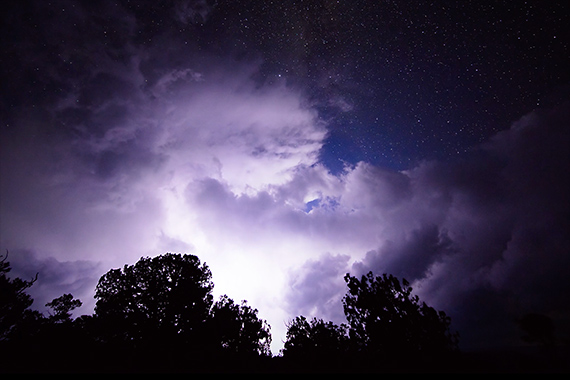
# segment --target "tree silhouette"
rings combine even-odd
[[[216,372],[253,371],[325,371],[344,370],[373,371],[399,368],[410,369],[413,360],[426,358],[435,364],[434,356],[457,349],[457,334],[450,333],[450,318],[419,301],[406,280],[400,281],[392,275],[373,276],[371,272],[360,278],[345,276],[348,290],[342,302],[348,323],[339,325],[316,318],[297,317],[287,325],[287,334],[281,357],[272,357],[270,350],[271,339],[270,327],[246,301],[236,303],[226,295],[213,303],[213,285],[210,269],[195,256],[168,253],[154,258],[144,257],[134,264],[110,270],[100,278],[95,290],[96,304],[94,314],[72,319],[71,312],[82,304],[70,294],[65,294],[46,304],[51,310],[48,317],[28,309],[34,300],[25,292],[36,280],[8,279],[10,268],[6,255],[0,261],[0,371],[86,371],[161,371]],[[521,326],[536,341],[547,341],[551,334],[550,325],[542,319],[524,318]],[[425,361],[414,360],[422,366]]]
[[[206,264],[202,264],[196,256],[167,253],[153,258],[141,258],[135,265],[125,265],[123,269],[113,269],[101,277],[96,287],[95,296],[97,300],[95,308],[95,317],[103,324],[106,340],[129,342],[135,345],[143,341],[160,340],[178,344],[189,343],[200,339],[204,324],[208,317],[213,297],[211,293],[213,289],[210,270]]]
[[[309,322],[304,316],[298,316],[288,324],[286,339],[282,352],[284,357],[296,359],[303,357],[313,360],[318,360],[322,358],[334,359],[348,351],[348,328],[345,324],[337,325],[332,322],[324,322],[322,319],[314,318]]]
[[[348,274],[344,277],[349,290],[343,300],[344,311],[350,326],[350,338],[360,352],[383,354],[389,356],[420,353],[433,354],[453,351],[457,349],[458,334],[450,332],[450,318],[442,311],[437,311],[419,300],[418,296],[412,296],[412,289],[404,278],[401,284],[396,277],[386,274],[376,277],[370,272],[359,279]]]
[[[10,264],[8,260],[8,250],[5,255],[0,260],[0,341],[12,339],[14,334],[20,334],[25,333],[31,328],[23,328],[32,324],[40,317],[39,313],[29,309],[33,302],[32,297],[27,293],[27,289],[31,287],[37,279],[37,273],[34,279],[28,281],[17,278],[9,279],[8,274],[11,270]]]
[[[310,322],[303,316],[296,317],[287,327],[287,335],[282,352],[283,358],[291,360],[290,366],[299,370],[319,370],[328,369],[369,371],[410,369],[417,365],[423,369],[427,368],[426,363],[441,363],[446,354],[457,351],[458,334],[450,332],[450,318],[442,311],[437,311],[412,295],[412,289],[404,278],[401,284],[396,277],[386,274],[376,277],[370,272],[359,279],[346,274],[345,279],[348,289],[343,301],[344,310],[348,325],[342,324],[338,326],[333,323],[314,318]]]
[[[71,311],[81,306],[82,302],[79,300],[74,298],[72,294],[65,294],[44,305],[48,307],[54,312],[50,317],[54,323],[66,323],[72,321],[72,316]]]
[[[241,305],[237,304],[226,295],[224,295],[213,306],[211,314],[212,318],[211,330],[213,334],[214,341],[219,342],[223,348],[233,353],[248,354],[267,356],[271,356],[270,347],[271,341],[270,328],[268,324],[257,316],[258,310],[248,306],[246,301],[243,301]]]
[[[268,324],[257,317],[258,311],[247,305],[246,301],[239,305],[225,295],[214,304],[212,293],[214,284],[211,279],[211,273],[206,263],[202,264],[196,256],[167,253],[153,258],[142,258],[133,265],[126,265],[121,269],[113,269],[102,276],[96,288],[95,296],[97,300],[93,318],[81,318],[80,323],[83,329],[112,350],[130,354],[131,367],[160,369],[190,367],[194,370],[210,370],[222,364],[236,363],[236,358],[270,357],[271,337]]]

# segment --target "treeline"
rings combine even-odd
[[[413,295],[409,284],[390,275],[375,276],[371,273],[358,278],[346,274],[347,292],[343,300],[347,324],[337,324],[316,318],[296,317],[289,323],[283,349],[278,356],[272,356],[270,327],[247,302],[237,303],[225,295],[214,301],[212,293],[214,285],[209,267],[195,256],[168,253],[154,258],[142,258],[135,264],[111,270],[101,277],[95,289],[96,304],[93,314],[72,319],[72,311],[82,304],[70,294],[64,294],[45,305],[51,309],[47,316],[29,308],[33,301],[26,291],[38,279],[9,278],[10,265],[5,255],[0,262],[0,367],[3,372],[289,372],[303,371],[334,372],[340,371],[365,372],[451,371],[459,368],[458,335],[450,330],[450,318],[443,312],[428,306]]]

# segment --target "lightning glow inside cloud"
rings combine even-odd
[[[234,300],[246,299],[272,327],[274,353],[281,347],[288,321],[300,314],[343,322],[341,299],[345,291],[343,274],[390,273],[410,280],[417,293],[428,303],[447,312],[462,333],[463,342],[479,343],[482,337],[513,339],[512,330],[495,327],[521,313],[537,310],[567,321],[570,314],[566,306],[568,258],[568,107],[533,112],[453,164],[433,161],[399,172],[360,162],[334,176],[318,158],[329,130],[304,92],[284,80],[269,84],[258,79],[262,61],[196,58],[179,52],[147,49],[141,52],[126,42],[127,57],[118,62],[99,52],[96,44],[82,54],[99,64],[70,79],[53,72],[44,75],[69,86],[65,96],[17,111],[1,140],[1,248],[10,250],[15,275],[28,276],[40,271],[39,281],[30,291],[38,308],[66,291],[85,302],[81,312],[92,312],[95,281],[109,269],[135,263],[140,257],[175,252],[195,254],[211,267],[216,295],[226,294]]]

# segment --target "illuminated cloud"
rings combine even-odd
[[[0,249],[9,249],[16,276],[40,275],[33,293],[38,308],[60,294],[70,292],[85,302],[81,312],[91,313],[96,280],[109,269],[136,262],[142,256],[174,252],[193,253],[212,268],[215,291],[236,300],[247,299],[271,325],[275,352],[281,345],[287,322],[299,313],[342,322],[343,274],[360,275],[370,270],[407,278],[424,301],[449,313],[467,345],[501,332],[510,333],[511,318],[532,310],[567,320],[568,236],[568,106],[533,112],[454,162],[426,161],[401,172],[358,161],[334,176],[319,158],[331,128],[317,111],[316,102],[346,115],[357,110],[360,104],[340,90],[319,102],[307,95],[307,83],[269,80],[261,74],[268,64],[262,58],[232,54],[221,42],[206,53],[180,26],[207,23],[214,11],[208,2],[180,1],[169,11],[175,27],[154,35],[142,26],[146,15],[109,3],[96,10],[106,24],[86,15],[93,10],[89,2],[79,7],[67,6],[61,20],[38,4],[40,43],[18,44],[10,58],[30,77],[9,83],[5,104],[12,105],[0,136]],[[316,72],[317,81],[326,89],[341,82],[332,69]],[[61,25],[75,25],[72,33]]]
[[[11,202],[2,204],[2,245],[32,260],[14,259],[21,267],[16,273],[48,272],[38,280],[38,308],[55,295],[48,288],[73,291],[76,297],[90,301],[97,278],[110,268],[132,263],[142,256],[178,251],[195,254],[211,266],[217,293],[248,300],[273,327],[275,349],[279,349],[287,321],[299,313],[342,322],[343,274],[349,272],[356,275],[371,271],[407,278],[425,301],[447,311],[463,331],[464,342],[494,331],[496,322],[527,311],[556,312],[567,289],[560,285],[567,274],[566,234],[568,159],[563,141],[568,141],[563,109],[530,114],[458,163],[427,162],[401,173],[360,163],[335,176],[316,160],[327,130],[297,92],[283,86],[255,87],[250,75],[255,65],[246,65],[226,82],[224,72],[168,71],[155,82],[160,84],[139,92],[134,85],[117,99],[101,97],[96,106],[74,106],[74,111],[91,115],[68,127],[76,132],[69,136],[61,134],[49,143],[24,133],[5,145],[3,165],[2,195]],[[23,131],[41,134],[42,119],[34,116],[19,119]],[[51,116],[58,123],[74,112],[57,106]],[[66,277],[49,275],[68,270]],[[474,325],[474,321],[485,320],[486,326]]]

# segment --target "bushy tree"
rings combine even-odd
[[[238,304],[225,295],[214,304],[212,293],[214,286],[209,268],[194,255],[167,254],[151,258],[143,258],[133,265],[127,265],[120,269],[114,269],[102,276],[96,288],[95,296],[97,300],[93,318],[82,318],[81,323],[88,331],[98,331],[95,335],[98,339],[117,347],[125,344],[147,354],[180,359],[187,353],[186,360],[191,357],[202,366],[214,357],[241,354],[269,356],[271,339],[269,324],[257,317],[258,311],[244,303]]]
[[[418,353],[433,354],[452,351],[457,348],[458,335],[450,331],[450,318],[442,311],[437,311],[419,300],[418,296],[413,296],[411,287],[405,279],[401,283],[395,276],[385,274],[376,277],[370,272],[359,279],[348,274],[344,277],[348,287],[348,291],[343,300],[344,311],[350,327],[350,339],[360,351],[371,353],[382,353],[388,355],[410,354]]]
[[[107,339],[135,343],[154,339],[163,340],[177,340],[181,343],[199,339],[204,323],[207,319],[213,302],[211,272],[206,264],[202,264],[196,255],[167,254],[151,258],[141,258],[135,265],[126,265],[121,269],[113,269],[101,277],[96,287],[95,295],[96,301],[95,316],[101,324]]]
[[[271,355],[270,348],[271,340],[270,327],[265,321],[258,318],[258,310],[250,307],[245,300],[241,304],[237,304],[225,294],[214,304],[211,312],[212,320],[211,324],[212,338],[217,342],[225,349],[233,353],[248,354],[267,356]]]
[[[282,352],[283,356],[289,358],[330,358],[334,358],[343,353],[346,353],[348,348],[348,330],[346,324],[337,325],[330,321],[326,322],[315,317],[310,322],[303,316],[298,316],[288,324],[286,338]]]
[[[446,354],[457,351],[458,334],[450,332],[450,318],[442,311],[437,311],[419,300],[418,296],[412,295],[412,289],[405,279],[401,282],[395,277],[387,274],[376,277],[370,272],[359,279],[346,274],[345,279],[348,289],[343,301],[343,306],[348,325],[342,324],[338,326],[333,323],[314,318],[310,322],[303,316],[296,317],[287,327],[287,334],[282,353],[284,359],[291,359],[291,365],[297,369],[306,370],[336,369],[343,370],[398,370],[414,368],[423,368],[427,365],[433,365],[449,358]]]

